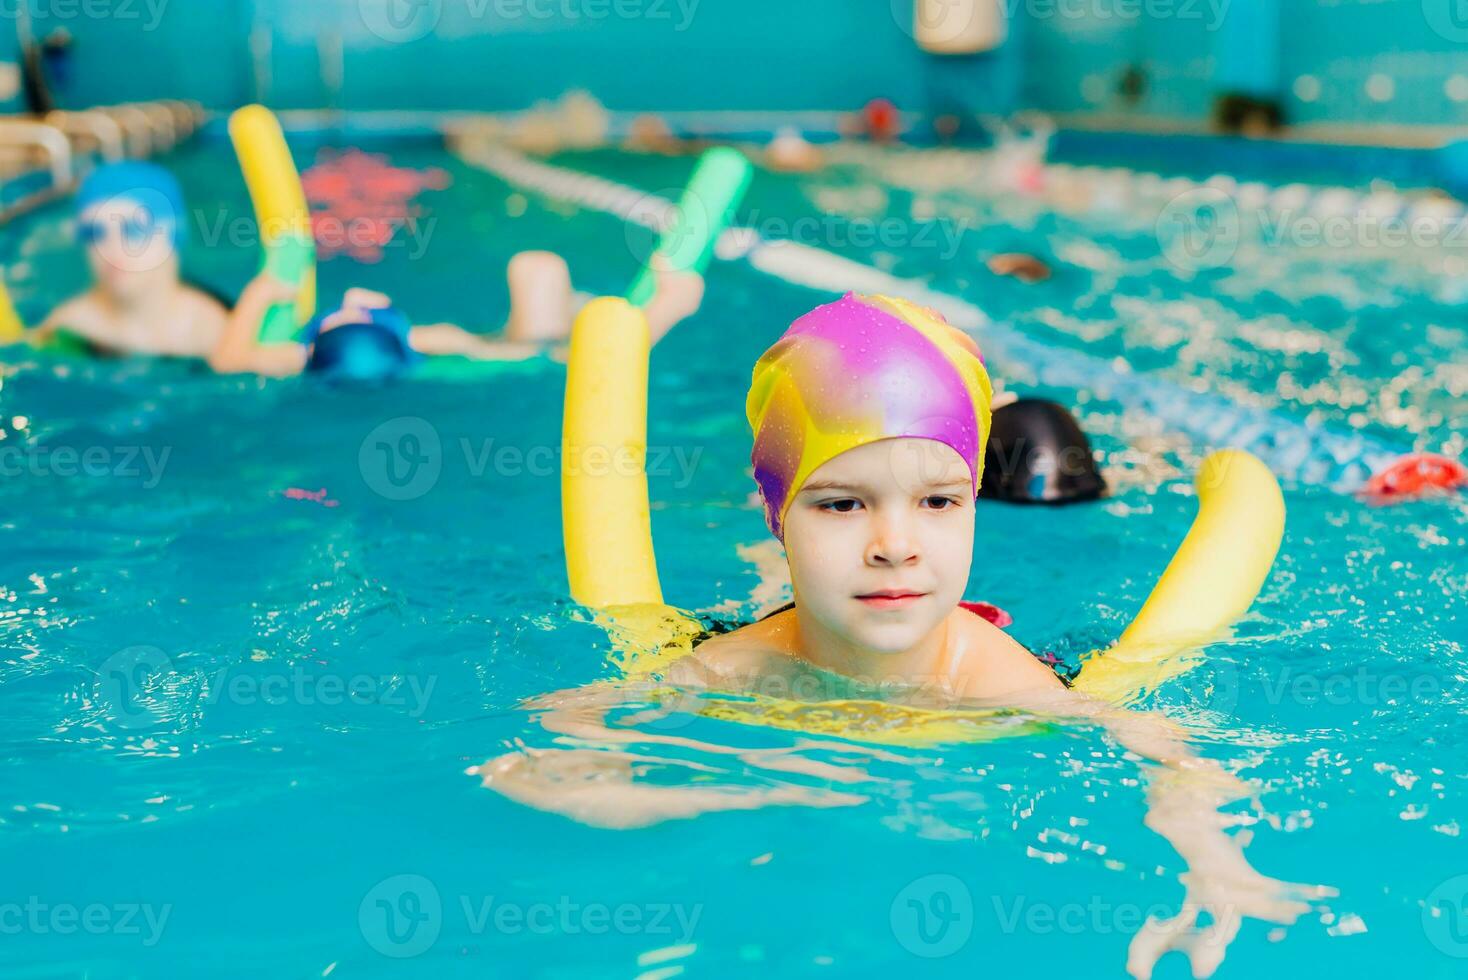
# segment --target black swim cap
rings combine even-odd
[[[405,317],[393,307],[370,310],[371,322],[345,324],[328,330],[316,331],[307,370],[337,379],[356,381],[386,380],[405,373],[418,359],[408,342],[409,325]]]
[[[980,497],[1011,502],[1060,504],[1096,499],[1106,491],[1106,483],[1097,468],[1089,441],[1072,415],[1058,403],[1038,399],[1022,399],[994,411]]]

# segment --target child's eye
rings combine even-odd
[[[947,496],[935,495],[924,498],[922,505],[930,509],[939,510],[951,509],[960,505],[959,501],[955,498]]]
[[[852,513],[861,507],[861,502],[854,498],[842,498],[834,500],[823,501],[818,506],[821,510],[834,513]]]

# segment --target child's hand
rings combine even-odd
[[[650,328],[652,344],[656,344],[673,326],[696,313],[700,307],[704,293],[704,281],[702,276],[694,272],[673,270],[664,256],[656,255],[650,263],[655,275],[655,293],[644,308]]]
[[[361,287],[352,287],[346,291],[341,305],[344,310],[361,311],[367,311],[392,307],[392,301],[390,297],[383,293]]]
[[[674,270],[663,255],[653,257],[651,264],[655,274],[655,293],[648,306],[656,306],[670,321],[675,323],[696,313],[701,306],[705,289],[705,282],[702,276],[695,272]]]
[[[267,306],[273,306],[295,302],[300,293],[300,286],[287,283],[269,272],[262,272],[246,287],[245,294]]]
[[[1218,967],[1246,917],[1289,926],[1312,908],[1311,903],[1338,894],[1327,886],[1289,883],[1264,876],[1251,865],[1243,852],[1251,837],[1249,830],[1230,836],[1224,828],[1235,820],[1215,808],[1249,790],[1248,785],[1219,770],[1190,765],[1165,772],[1152,781],[1146,825],[1169,841],[1184,859],[1188,869],[1179,877],[1186,891],[1180,915],[1169,919],[1151,916],[1129,945],[1127,971],[1138,980],[1150,978],[1156,963],[1169,950],[1180,950],[1190,959],[1193,977],[1210,977]],[[1213,921],[1207,925],[1198,924],[1203,912]]]
[[[1127,971],[1134,978],[1149,979],[1158,960],[1169,950],[1179,950],[1189,958],[1193,977],[1210,978],[1221,964],[1245,917],[1289,926],[1311,909],[1311,901],[1335,896],[1338,892],[1325,886],[1289,883],[1264,876],[1249,865],[1240,853],[1223,855],[1217,865],[1195,867],[1180,877],[1186,890],[1181,913],[1170,920],[1151,916],[1129,945]],[[1207,926],[1199,926],[1200,913],[1207,913],[1213,922]]]

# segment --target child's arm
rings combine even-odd
[[[1150,918],[1129,945],[1127,969],[1134,977],[1149,978],[1156,963],[1168,950],[1178,949],[1190,959],[1194,976],[1209,977],[1222,962],[1245,917],[1288,925],[1310,910],[1309,900],[1332,897],[1338,892],[1325,886],[1296,884],[1266,877],[1252,866],[1243,852],[1253,834],[1245,829],[1232,836],[1225,830],[1241,821],[1220,811],[1227,803],[1255,794],[1253,789],[1208,760],[1194,759],[1190,765],[1156,767],[1148,778],[1146,826],[1166,839],[1183,859],[1187,870],[1179,876],[1186,890],[1179,915],[1171,919]],[[1213,922],[1204,928],[1198,925],[1199,914],[1206,912]]]
[[[294,301],[299,288],[285,283],[268,273],[261,273],[247,286],[230,314],[220,341],[208,359],[211,367],[218,373],[256,373],[277,378],[298,374],[305,368],[306,351],[303,345],[296,343],[260,344],[257,338],[261,323],[270,309],[277,304]]]
[[[64,303],[52,311],[41,324],[28,332],[27,337],[33,345],[39,346],[51,340],[63,326],[77,304],[78,300],[72,300]]]
[[[413,326],[409,336],[409,344],[419,353],[430,356],[463,356],[478,360],[526,360],[543,353],[543,345],[531,342],[504,341],[486,338],[449,323]]]
[[[1308,900],[1334,896],[1335,890],[1324,886],[1294,884],[1266,877],[1251,866],[1243,852],[1251,836],[1248,830],[1232,836],[1225,830],[1239,821],[1219,811],[1226,804],[1255,795],[1255,788],[1224,770],[1216,761],[1197,756],[1187,744],[1180,727],[1155,714],[1125,710],[1068,690],[1021,706],[1040,712],[1087,718],[1100,723],[1127,749],[1159,764],[1148,773],[1146,825],[1169,842],[1188,866],[1181,878],[1186,890],[1181,913],[1171,920],[1150,919],[1130,944],[1127,968],[1134,977],[1149,978],[1158,959],[1172,948],[1182,951],[1191,960],[1194,976],[1209,977],[1222,961],[1245,916],[1288,925],[1310,909]],[[1197,928],[1199,913],[1207,911],[1214,922],[1205,928]]]
[[[695,272],[676,272],[668,269],[661,258],[654,258],[656,273],[656,290],[653,297],[644,308],[650,331],[651,342],[654,346],[677,324],[697,313],[703,300],[705,285],[703,277]]]
[[[742,765],[846,785],[873,779],[860,767],[823,762],[801,754],[809,748],[836,748],[848,756],[852,747],[808,738],[789,748],[755,749],[713,744],[649,729],[677,727],[672,718],[679,713],[696,714],[698,698],[693,692],[674,690],[649,680],[645,682],[599,683],[537,697],[525,703],[525,707],[543,712],[538,718],[545,729],[577,748],[524,749],[499,756],[473,769],[486,787],[520,803],[568,816],[590,825],[611,828],[641,827],[669,819],[686,819],[703,813],[781,805],[824,807],[860,805],[868,798],[856,793],[777,782],[768,788],[751,787],[746,780],[718,781],[719,769],[700,763],[698,778],[681,785],[658,784],[638,778],[647,769],[681,764],[675,761],[626,751],[638,744],[690,749],[702,755],[731,757]],[[636,704],[644,709],[609,724],[607,712]]]
[[[868,800],[864,795],[796,783],[767,780],[768,785],[750,785],[748,779],[703,763],[693,763],[674,757],[641,756],[614,750],[583,748],[542,749],[505,754],[468,771],[481,779],[483,785],[516,802],[605,829],[629,829],[645,827],[671,819],[688,819],[712,812],[752,810],[775,805],[827,808],[860,805]],[[640,778],[649,770],[679,770],[688,773],[679,785]]]
[[[55,339],[58,333],[63,332],[84,342],[95,351],[111,350],[105,339],[99,339],[107,333],[100,325],[102,315],[98,301],[93,293],[88,292],[65,302],[52,311],[41,324],[26,335],[33,346],[41,346]]]

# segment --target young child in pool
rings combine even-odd
[[[675,688],[753,696],[797,690],[792,680],[814,671],[880,686],[885,700],[960,710],[1016,709],[1067,721],[1100,723],[1123,747],[1156,764],[1147,771],[1147,826],[1167,839],[1187,863],[1184,906],[1178,917],[1150,920],[1131,942],[1126,968],[1143,979],[1167,950],[1183,950],[1198,978],[1214,972],[1245,917],[1290,923],[1332,890],[1267,879],[1250,865],[1221,805],[1251,795],[1250,787],[1191,749],[1176,728],[1156,716],[1116,708],[1075,692],[1005,633],[959,605],[974,554],[975,501],[990,424],[991,385],[974,342],[927,310],[897,299],[850,295],[801,317],[757,363],[745,409],[754,433],[753,463],[769,526],[785,547],[795,598],[794,608],[701,644],[662,675]],[[803,756],[801,747],[825,747],[807,736],[788,749],[750,749],[695,741],[654,724],[668,712],[655,707],[609,722],[627,696],[613,683],[535,698],[542,725],[572,747],[511,752],[472,770],[486,786],[513,799],[605,827],[630,827],[712,811],[776,805],[855,806],[867,802],[861,784],[882,782],[859,769]],[[682,785],[638,776],[668,765],[669,753],[638,755],[626,749],[633,744],[695,750],[707,756],[735,756],[746,765],[823,780],[830,788],[805,785],[752,790],[718,782],[712,765]],[[873,699],[833,684],[824,700]],[[856,751],[862,735],[854,730],[852,740],[829,745],[839,753]],[[705,702],[695,696],[674,706],[695,711]]]
[[[85,342],[95,354],[172,356],[206,360],[216,371],[294,374],[307,367],[310,349],[300,344],[259,345],[254,341],[261,321],[271,305],[292,300],[296,290],[265,274],[252,281],[232,310],[220,299],[183,281],[179,252],[187,239],[188,221],[182,189],[171,173],[155,164],[132,162],[99,166],[83,183],[76,195],[77,233],[94,280],[90,289],[57,307],[31,337],[43,344],[62,332]],[[565,261],[549,252],[522,252],[511,258],[507,271],[512,309],[503,339],[482,337],[451,324],[409,326],[400,316],[375,313],[391,307],[386,296],[367,290],[349,290],[340,308],[320,318],[320,329],[380,322],[397,335],[405,361],[416,355],[459,355],[480,359],[524,359],[540,353],[546,343],[565,338],[578,305]],[[649,320],[658,338],[700,307],[703,283],[698,275],[666,273],[659,278],[659,295],[648,305]],[[393,343],[384,336],[381,350],[388,351]]]
[[[483,337],[452,324],[412,325],[385,294],[362,288],[349,289],[338,307],[313,320],[301,342],[261,343],[257,340],[259,325],[272,306],[294,300],[296,289],[264,272],[247,286],[209,363],[219,372],[251,372],[271,376],[287,376],[311,370],[379,377],[402,372],[421,356],[456,355],[479,360],[521,360],[535,356],[550,344],[568,337],[574,315],[587,298],[573,292],[566,262],[551,252],[523,252],[511,258],[507,273],[512,308],[503,339]],[[658,267],[656,293],[645,309],[654,343],[684,319],[696,313],[702,301],[704,282],[698,273],[681,273]]]
[[[77,235],[93,277],[92,287],[56,308],[35,332],[33,339],[43,343],[62,331],[86,342],[97,354],[145,354],[200,358],[209,357],[223,335],[230,313],[219,300],[185,283],[181,278],[179,254],[188,232],[182,191],[171,173],[153,164],[131,162],[101,166],[84,181],[76,195]]]
[[[848,296],[802,317],[757,363],[746,409],[755,436],[753,464],[770,529],[785,547],[795,598],[794,608],[702,644],[669,675],[674,682],[710,684],[752,677],[799,662],[840,674],[896,683],[938,681],[954,697],[985,700],[1063,688],[1056,674],[1000,629],[960,605],[973,558],[975,503],[990,425],[991,384],[974,341],[926,311],[899,299]]]

